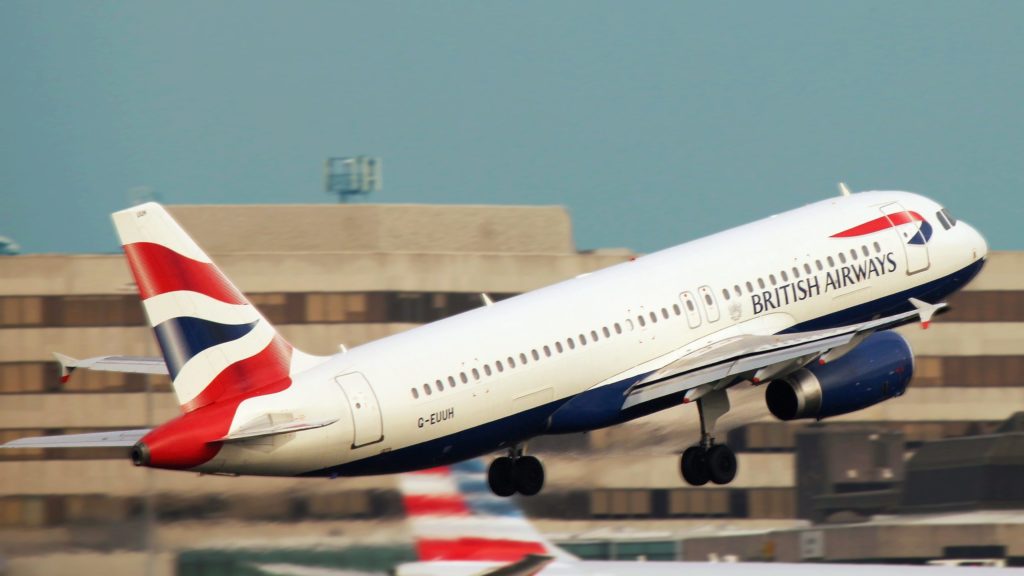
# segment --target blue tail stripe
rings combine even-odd
[[[162,350],[172,380],[176,378],[182,367],[194,356],[211,347],[239,339],[253,330],[258,321],[236,325],[223,324],[194,317],[184,316],[166,320],[154,328],[158,342]]]

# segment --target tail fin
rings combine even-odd
[[[114,213],[112,216],[150,324],[154,329],[171,377],[173,387],[183,411],[188,412],[224,398],[248,393],[272,384],[287,383],[290,375],[298,371],[309,357],[297,352],[273,327],[217,267],[161,205],[154,203],[147,203]]]
[[[526,518],[513,499],[500,498],[492,494],[487,485],[485,464],[480,460],[471,460],[450,466],[405,474],[400,477],[400,489],[415,540],[420,561],[489,562],[516,562],[530,555],[539,555],[572,561],[575,557],[549,542]]]

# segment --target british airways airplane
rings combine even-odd
[[[852,412],[902,394],[913,374],[914,358],[905,338],[888,329],[918,320],[926,327],[947,296],[965,286],[982,268],[988,247],[980,234],[932,200],[912,193],[880,191],[852,194],[843,186],[841,195],[495,303],[480,308],[328,356],[315,356],[293,349],[161,206],[152,202],[114,213],[112,218],[164,358],[110,356],[79,360],[62,358],[66,375],[76,368],[169,374],[183,414],[153,429],[20,439],[4,447],[130,447],[135,465],[216,474],[332,477],[394,473],[430,468],[504,450],[488,467],[488,484],[495,495],[537,494],[545,483],[542,462],[525,452],[526,442],[537,436],[599,429],[687,403],[697,404],[702,433],[680,456],[680,474],[691,485],[728,484],[736,475],[736,457],[715,435],[716,421],[729,410],[729,388],[743,382],[764,386],[767,409],[780,419],[817,419]]]

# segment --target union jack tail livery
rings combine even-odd
[[[114,213],[112,216],[150,324],[154,330],[168,369],[177,398],[184,412],[189,412],[224,398],[243,396],[261,388],[287,380],[296,351],[274,328],[217,267],[161,205],[148,203]]]

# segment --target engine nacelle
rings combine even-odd
[[[906,340],[895,332],[886,331],[871,334],[864,341],[842,357],[824,365],[811,365],[780,379],[774,380],[767,386],[766,403],[771,413],[781,420],[808,418],[818,419],[852,412],[871,406],[889,398],[903,394],[913,374],[914,361],[912,352]]]

